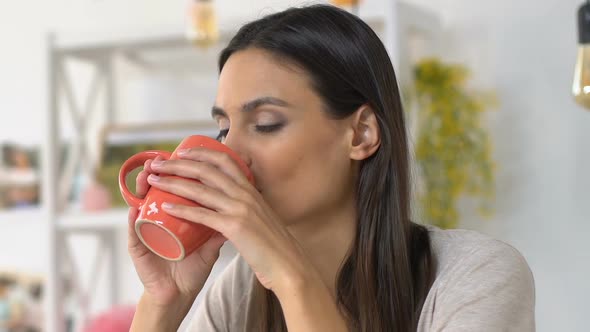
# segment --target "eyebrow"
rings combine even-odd
[[[289,103],[281,99],[273,97],[268,96],[264,97],[257,98],[242,105],[241,110],[243,112],[250,112],[259,107],[265,105],[273,105],[283,107],[288,107]],[[211,112],[211,116],[214,118],[220,116],[227,117],[227,113],[221,108],[213,105]]]

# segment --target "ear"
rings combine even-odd
[[[350,148],[350,158],[354,160],[363,160],[368,158],[374,154],[379,147],[381,142],[379,125],[375,114],[373,108],[366,104],[360,107],[352,116],[351,123],[353,135]]]

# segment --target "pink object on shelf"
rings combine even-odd
[[[127,332],[130,330],[136,306],[115,306],[91,319],[87,325],[81,330],[84,332]]]
[[[84,211],[98,211],[107,209],[111,207],[111,195],[107,188],[103,185],[93,180],[88,183],[81,194],[82,203],[82,207]]]

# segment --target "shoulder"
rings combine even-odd
[[[445,326],[460,330],[475,329],[479,331],[508,330],[515,327],[520,331],[534,331],[534,312],[535,294],[534,279],[528,264],[522,254],[512,246],[504,242],[474,231],[464,230],[443,230],[428,226],[436,269],[436,277],[424,305],[421,318],[423,324],[428,323],[430,328]]]
[[[501,274],[521,274],[532,279],[532,274],[527,262],[521,253],[513,246],[505,242],[493,238],[475,231],[458,229],[448,230],[443,230],[432,226],[428,226],[432,250],[436,264],[436,273],[437,277],[443,277],[447,274],[459,270],[464,272],[473,269],[484,270],[487,272],[495,272]]]

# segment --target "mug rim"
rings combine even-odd
[[[134,226],[136,234],[140,240],[149,250],[157,255],[162,258],[169,261],[175,261],[175,262],[183,260],[185,257],[185,250],[184,245],[176,235],[168,229],[155,221],[148,219],[137,219]],[[161,229],[167,232],[176,242],[180,249],[180,254],[177,258],[173,258],[167,257],[162,255],[150,245],[146,241],[140,231],[140,226],[147,223],[156,226]]]

